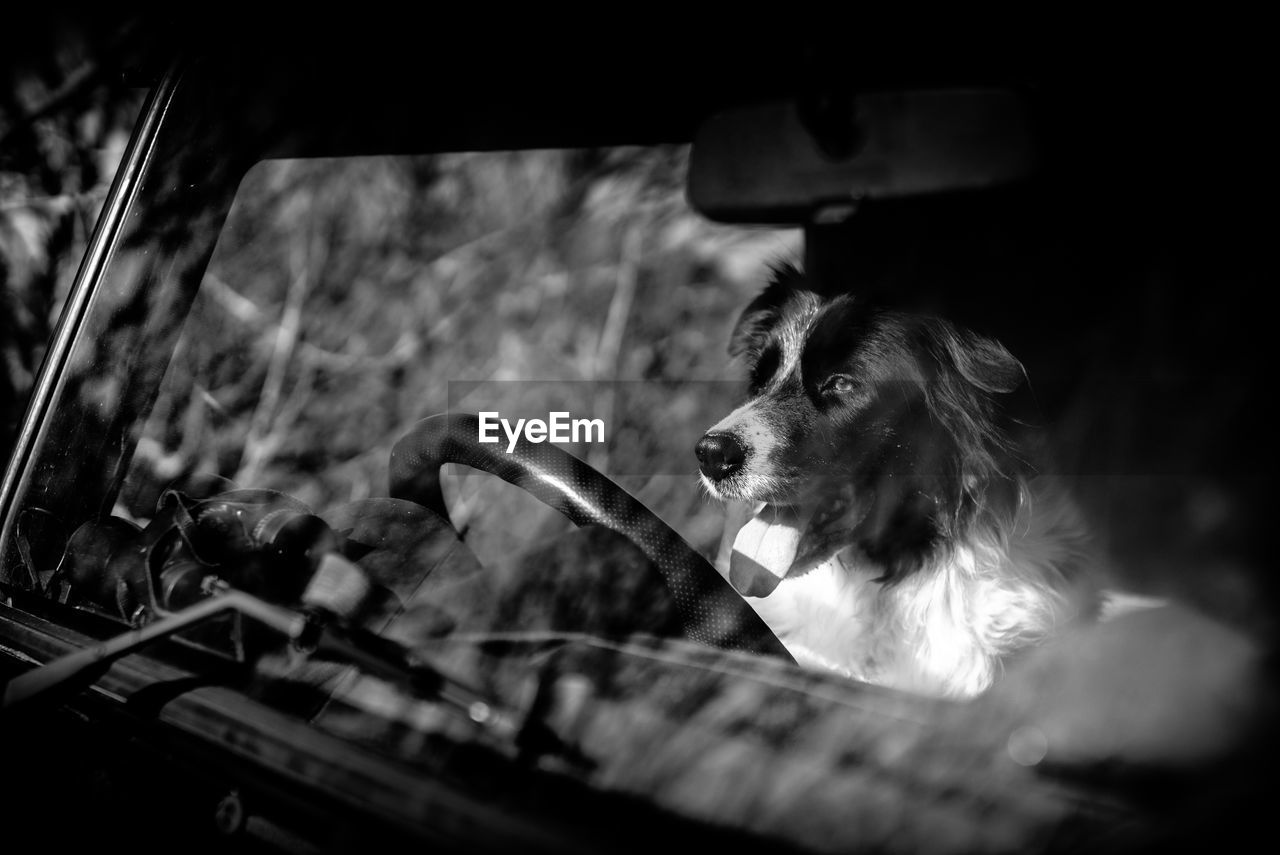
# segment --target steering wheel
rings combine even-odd
[[[654,564],[669,587],[686,638],[724,649],[771,655],[795,661],[761,619],[702,556],[645,505],[582,460],[549,443],[535,444],[521,436],[510,454],[503,444],[480,444],[478,417],[470,414],[442,414],[423,419],[393,447],[389,468],[391,497],[417,502],[449,520],[440,484],[439,470],[444,463],[458,463],[493,474],[524,490],[569,518],[576,526],[601,525],[631,540]]]

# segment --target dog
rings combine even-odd
[[[879,309],[848,294],[822,294],[796,265],[780,264],[763,292],[743,312],[731,336],[730,354],[744,361],[749,374],[747,401],[709,430],[695,445],[702,483],[708,493],[728,506],[725,532],[716,565],[803,666],[830,670],[858,680],[938,696],[970,698],[988,689],[1011,659],[1073,623],[1097,617],[1100,599],[1086,523],[1065,489],[1035,472],[1028,442],[1019,439],[1001,400],[1027,381],[1021,364],[999,343],[936,317]]]

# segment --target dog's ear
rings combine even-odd
[[[991,393],[1009,393],[1015,391],[1025,378],[1025,368],[1000,342],[963,330],[944,338],[948,354],[963,377],[978,388]]]
[[[764,291],[751,302],[741,314],[730,337],[729,352],[732,357],[754,358],[759,355],[769,331],[778,319],[782,307],[793,293],[806,288],[804,275],[797,266],[789,262],[773,264],[771,278]]]

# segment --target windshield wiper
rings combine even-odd
[[[35,710],[43,704],[55,703],[92,685],[116,661],[162,639],[206,623],[229,612],[248,618],[277,632],[297,648],[351,664],[370,675],[396,685],[415,696],[444,704],[504,743],[513,744],[521,733],[521,717],[513,710],[429,662],[406,646],[346,622],[346,615],[355,608],[368,584],[359,568],[332,552],[321,557],[315,575],[302,596],[303,609],[286,608],[233,587],[211,574],[201,583],[206,596],[194,603],[113,638],[66,655],[13,678],[4,688],[0,715]]]

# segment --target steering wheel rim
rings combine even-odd
[[[582,460],[550,443],[532,443],[521,436],[509,454],[501,444],[479,443],[479,418],[473,414],[447,413],[425,418],[394,445],[389,463],[390,497],[411,500],[449,519],[438,474],[444,463],[457,463],[490,473],[528,492],[579,526],[595,524],[606,527],[631,540],[655,564],[671,591],[685,635],[693,640],[723,649],[777,656],[793,663],[793,657],[761,619],[702,555],[636,498]]]

